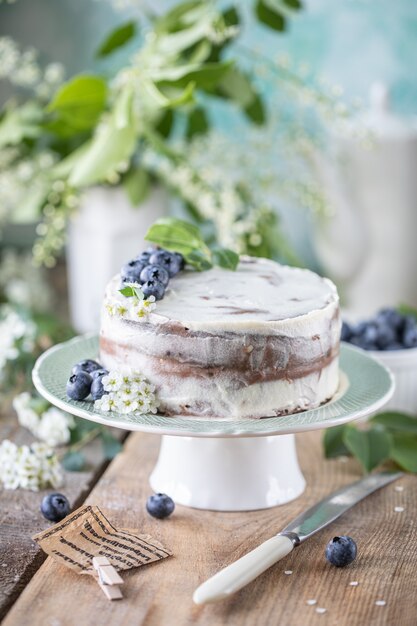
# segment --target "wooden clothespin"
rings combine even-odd
[[[98,577],[97,580],[99,585],[106,596],[110,600],[122,599],[123,596],[118,585],[125,583],[116,570],[105,556],[93,557],[92,563],[94,568],[97,572]]]

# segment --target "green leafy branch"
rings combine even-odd
[[[324,449],[326,458],[333,458],[341,456],[352,456],[359,461],[365,472],[369,472],[384,463],[393,462],[403,470],[413,473],[417,473],[417,417],[398,412],[385,412],[377,415],[370,419],[365,428],[359,428],[352,424],[337,426],[326,430],[323,441]]]
[[[170,217],[157,220],[150,228],[145,237],[146,240],[171,251],[180,253],[184,258],[187,264],[192,266],[196,270],[201,271],[209,269],[216,265],[225,269],[236,270],[239,260],[239,255],[235,252],[229,249],[216,246],[210,249],[205,242],[199,228],[195,225],[180,219]]]

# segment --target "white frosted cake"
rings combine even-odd
[[[340,321],[337,290],[332,283],[310,271],[283,266],[269,260],[242,257],[236,271],[214,268],[204,272],[184,270],[172,279],[163,299],[156,303],[156,308],[142,321],[110,314],[103,306],[100,339],[100,360],[105,367],[114,369],[128,367],[141,372],[156,388],[161,412],[167,415],[184,415],[226,418],[259,418],[283,415],[315,407],[330,399],[337,390],[339,378],[338,362],[340,333]],[[116,275],[106,289],[105,303],[120,298],[120,276]]]

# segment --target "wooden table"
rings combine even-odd
[[[86,502],[99,505],[116,525],[139,529],[152,535],[173,550],[175,556],[158,563],[124,573],[124,600],[110,603],[91,578],[82,578],[48,558],[39,568],[5,617],[4,626],[87,626],[91,625],[180,626],[184,625],[237,626],[300,626],[322,624],[344,626],[400,625],[413,626],[417,625],[417,514],[417,478],[407,476],[369,497],[329,527],[318,534],[229,600],[214,605],[194,606],[191,597],[196,586],[223,566],[238,558],[276,532],[295,515],[329,492],[360,477],[358,465],[352,460],[323,461],[319,433],[306,433],[298,436],[298,447],[301,464],[309,485],[302,497],[283,507],[247,513],[224,513],[194,510],[179,506],[168,520],[156,520],[147,516],[144,503],[150,492],[147,479],[157,454],[159,437],[137,433],[129,437],[123,451],[111,464],[88,496]],[[336,534],[349,534],[357,541],[359,553],[355,563],[343,569],[334,568],[324,560],[326,542]],[[405,508],[401,513],[394,510],[399,506]],[[317,604],[309,605],[308,600],[316,600]],[[376,601],[385,601],[386,605],[377,605]]]

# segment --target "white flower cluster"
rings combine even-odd
[[[17,414],[19,423],[30,431],[34,436],[43,441],[50,446],[56,446],[63,445],[69,442],[71,433],[71,429],[75,424],[74,419],[71,415],[60,410],[54,407],[49,408],[40,414],[33,408],[30,393],[24,392],[15,397],[13,401],[13,406]]]
[[[18,221],[38,220],[40,210],[50,184],[50,171],[57,159],[56,155],[48,150],[43,150],[30,156],[23,156],[14,150],[8,150],[0,160],[0,222],[4,222],[11,215]],[[30,196],[27,195],[30,187]]]
[[[101,399],[95,401],[94,405],[96,409],[106,412],[113,411],[124,414],[133,413],[140,414],[156,413],[159,405],[155,395],[155,387],[148,382],[139,372],[111,370],[107,375],[102,378],[103,387],[106,392]]]
[[[109,315],[121,318],[125,318],[137,321],[146,321],[151,312],[156,308],[155,297],[150,295],[147,299],[137,297],[136,295],[128,297],[122,296],[122,294],[106,299],[104,305]],[[127,283],[125,286],[131,286],[137,289],[140,285]]]
[[[17,359],[22,352],[29,352],[33,351],[36,332],[36,325],[30,320],[24,320],[17,312],[5,304],[0,310],[0,380],[1,380],[4,369],[8,362]]]
[[[44,70],[38,65],[38,52],[32,48],[22,51],[19,48],[18,44],[9,36],[4,36],[0,38],[0,79],[7,79],[13,84],[20,87],[33,89],[38,96],[47,99],[54,92],[56,88],[64,79],[64,66],[58,63],[52,63],[46,66]]]
[[[28,489],[34,491],[48,487],[57,488],[63,483],[63,475],[61,467],[53,451],[45,443],[35,443],[30,446],[25,445],[19,446],[8,440],[4,440],[0,445],[0,483],[2,483],[5,489],[15,489],[19,488]]]

